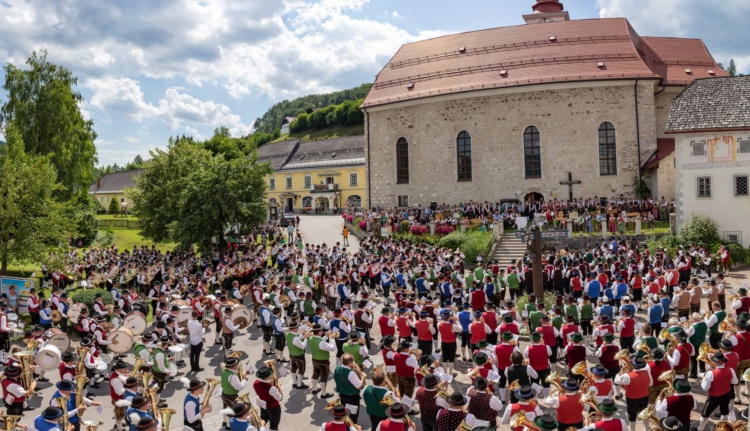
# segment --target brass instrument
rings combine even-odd
[[[750,381],[750,368],[748,368],[743,374],[742,378],[747,382],[748,381]]]
[[[577,363],[570,369],[573,374],[584,376],[584,380],[581,385],[581,391],[583,394],[588,393],[590,387],[595,384],[596,378],[588,369],[586,361],[582,361]]]
[[[669,333],[668,328],[663,328],[658,337],[664,341],[668,341],[669,343],[667,347],[667,354],[671,355],[671,354],[676,348],[679,343],[675,336]]]
[[[210,399],[215,389],[220,383],[219,379],[211,378],[207,378],[207,388],[205,392],[204,398],[201,404],[201,411],[205,409],[210,403]]]
[[[711,368],[716,368],[710,358],[710,356],[717,352],[715,349],[711,349],[708,343],[704,342],[699,347],[698,351],[699,353],[696,359],[705,363]]]
[[[507,388],[510,392],[520,389],[521,386],[517,379],[510,383]],[[529,405],[536,407],[536,402],[534,399],[530,399],[532,400],[529,400]]]
[[[24,342],[26,346],[26,350],[32,352],[36,351],[37,348],[40,342],[38,340],[34,339],[25,339]]]
[[[395,400],[393,393],[389,393],[380,401],[380,405],[385,406],[389,406],[399,402],[396,398]]]
[[[154,387],[146,390],[144,394],[150,399],[151,408],[154,415],[156,419],[159,419],[159,412],[157,407],[158,403],[158,399],[157,392],[158,388]]]
[[[550,392],[550,397],[557,397],[564,394],[564,390],[562,386],[563,382],[562,376],[560,375],[559,371],[553,371],[545,380],[545,382],[549,383],[554,386],[554,390]]]
[[[525,412],[521,411],[514,415],[510,422],[510,427],[512,428],[521,427],[525,427],[530,430],[535,431],[542,431],[534,422],[530,421],[526,418]]]
[[[352,371],[354,371],[359,377],[362,382],[362,386],[359,388],[360,390],[365,387],[366,381],[366,375],[359,367],[356,363],[352,362],[351,367]]]
[[[273,373],[272,375],[273,379],[273,385],[277,387],[277,389],[281,392],[280,384],[279,384],[276,367],[275,360],[266,360],[268,361],[264,361],[264,363],[267,367],[271,369]]]
[[[150,372],[145,371],[141,372],[140,372],[139,376],[141,380],[141,385],[143,389],[144,390],[148,389],[149,384],[153,376]]]
[[[329,411],[333,409],[335,407],[342,404],[341,403],[340,398],[338,398],[326,405],[325,409],[323,410]],[[346,424],[351,427],[355,427],[355,425],[351,419],[347,416],[345,420]]]
[[[238,362],[237,369],[236,373],[241,383],[245,378],[243,368],[241,362]],[[242,352],[233,352],[227,357],[235,358],[239,360],[242,355]],[[222,363],[222,367],[224,366]]]
[[[381,364],[376,366],[373,370],[373,374],[382,374],[385,378],[384,380],[387,388],[392,392],[398,397],[400,396],[398,391],[398,387],[394,386],[393,384],[387,376],[387,373],[384,368],[384,365]]]
[[[628,358],[629,352],[627,349],[618,352],[614,357],[614,359],[619,361],[621,365],[621,370],[617,375],[626,374],[634,370]]]
[[[62,425],[61,429],[66,430],[68,425],[68,404],[69,396],[62,396],[54,399],[58,406],[62,411],[62,415],[60,419],[61,425]]]
[[[672,396],[675,392],[673,387],[675,376],[675,370],[669,370],[671,371],[664,372],[660,374],[657,380],[661,382],[666,382],[668,386],[661,390],[657,398],[660,400]]]
[[[422,355],[422,351],[419,349],[409,349],[407,353],[410,354],[414,354],[417,359],[419,359]]]
[[[643,421],[647,421],[660,430],[660,420],[656,415],[654,407],[648,407],[637,414],[637,420]]]
[[[79,357],[79,361],[77,365],[76,373],[79,375],[85,375],[86,372],[84,362],[85,357],[88,353],[90,349],[87,347],[79,347],[76,349]]]
[[[644,359],[646,362],[650,362],[651,360],[650,352],[651,350],[646,341],[647,340],[641,340],[637,346],[636,347],[636,351],[644,351],[645,353]]]
[[[36,382],[34,378],[33,371],[33,366],[34,356],[33,352],[27,351],[21,351],[10,355],[18,359],[22,373],[20,377],[20,380],[24,389],[29,389],[36,386]]]
[[[590,391],[581,397],[580,402],[583,404],[588,404],[593,411],[588,411],[589,424],[596,422],[601,420],[603,416],[601,412],[598,408],[598,404],[594,395]]]
[[[238,395],[238,401],[246,404],[249,406],[251,415],[249,419],[250,423],[254,427],[259,431],[261,427],[261,419],[259,415],[257,410],[253,406],[250,400],[249,394]]]
[[[426,375],[430,374],[429,368],[429,364],[426,364],[422,366],[416,371],[416,375],[417,374],[423,377],[428,376]]]
[[[103,425],[103,422],[99,421],[83,421],[82,424],[85,427],[86,431],[96,431],[99,426]],[[168,430],[168,428],[164,428],[162,429]]]
[[[341,320],[348,324],[346,325],[351,325],[352,322],[350,318],[347,317],[342,315],[341,317],[340,315],[340,320]]]
[[[719,326],[720,331],[723,332],[729,332],[733,334],[731,335],[735,335],[738,331],[739,330],[736,325],[731,322],[728,321],[728,320],[724,320],[726,321],[721,322]]]
[[[476,367],[478,368],[474,368],[468,375],[469,378],[471,379],[475,379],[479,377],[481,377],[481,367]]]
[[[279,298],[280,303],[284,306],[283,307],[287,308],[291,305],[292,301],[290,297],[286,294],[282,294]],[[347,324],[351,323],[350,319],[348,322],[347,320]],[[344,320],[344,318],[342,315],[342,320]]]
[[[16,415],[0,415],[0,417],[3,421],[3,431],[13,431],[20,427],[18,425],[18,421],[24,416]]]
[[[249,293],[251,289],[249,285],[241,285],[239,291],[242,296],[246,296]]]
[[[168,431],[170,425],[171,417],[177,413],[176,409],[168,408],[161,408],[158,412],[162,422],[162,430]]]
[[[85,405],[84,397],[83,395],[85,386],[89,382],[89,378],[84,375],[77,375],[74,379],[76,384],[77,402],[76,408],[80,408],[83,405]],[[81,413],[79,409],[79,416],[82,416],[82,411]]]

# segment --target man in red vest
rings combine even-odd
[[[619,408],[612,399],[607,398],[601,401],[598,405],[598,409],[602,414],[602,420],[589,425],[586,429],[600,429],[606,431],[625,431],[627,427],[626,421],[622,419],[617,419],[613,417],[615,413],[619,411]],[[631,430],[635,430],[634,426],[631,426]]]
[[[417,332],[417,340],[418,348],[422,351],[422,355],[431,355],[433,346],[432,339],[433,341],[433,335],[437,332],[431,319],[429,319],[429,314],[426,310],[419,313],[420,318],[414,325]]]
[[[545,345],[549,347],[550,351],[552,352],[549,360],[554,365],[557,361],[557,338],[559,337],[559,333],[557,329],[550,322],[549,316],[545,314],[542,318],[540,327],[536,328],[536,332],[541,333]]]
[[[641,325],[636,323],[629,308],[624,308],[622,311],[622,316],[616,330],[620,333],[620,345],[621,349],[628,349],[629,352],[633,353],[634,351],[633,347],[635,339],[635,334],[636,330],[639,330]]]
[[[453,315],[450,310],[444,309],[441,313],[442,320],[438,326],[438,331],[440,335],[442,354],[442,363],[446,373],[451,374],[451,372],[455,378],[454,368],[454,364],[456,356],[457,347],[456,338],[456,334],[461,332],[462,328],[458,321],[453,319]]]
[[[283,395],[273,383],[273,372],[266,366],[259,368],[256,372],[257,379],[253,382],[253,388],[259,400],[260,414],[261,419],[266,421],[269,430],[278,431],[281,417],[281,411],[280,402],[283,398]]]
[[[658,401],[655,407],[658,416],[670,416],[675,417],[680,421],[683,426],[675,431],[690,431],[690,417],[693,410],[697,411],[698,405],[694,396],[690,394],[692,387],[690,383],[687,379],[675,379],[673,386],[675,390],[674,395],[662,399]]]
[[[626,387],[625,392],[628,419],[631,431],[635,431],[636,427],[636,422],[638,413],[647,408],[649,399],[649,387],[653,385],[650,371],[643,357],[635,355],[629,359],[634,371],[617,375],[614,380],[615,384]],[[644,420],[644,428],[648,430],[648,423]]]
[[[557,420],[559,424],[559,429],[565,430],[569,427],[583,428],[584,424],[584,411],[588,411],[588,405],[580,402],[582,395],[578,392],[580,387],[578,379],[572,379],[564,380],[562,385],[564,393],[558,396],[550,397],[545,398],[544,403],[557,411]]]
[[[486,310],[482,315],[486,324],[488,325],[491,331],[487,336],[487,340],[489,344],[493,345],[497,345],[498,335],[496,331],[498,324],[498,315],[495,309],[495,304],[489,301],[486,305]]]
[[[673,334],[678,339],[679,344],[672,354],[669,358],[677,376],[683,376],[687,377],[690,371],[690,357],[695,354],[695,349],[688,341],[687,335],[682,329]]]
[[[718,407],[721,415],[720,420],[727,421],[730,409],[729,406],[733,396],[731,385],[737,385],[739,382],[738,377],[732,369],[725,366],[727,360],[722,352],[717,352],[710,358],[714,365],[714,369],[705,373],[701,385],[702,389],[707,392],[709,396],[704,405],[698,430],[703,431],[712,412]]]
[[[349,411],[346,406],[342,405],[337,405],[331,410],[331,414],[333,418],[333,421],[324,423],[320,430],[329,431],[357,431],[358,427],[346,425],[345,421],[349,415]]]
[[[520,352],[516,343],[511,344],[514,337],[510,331],[504,331],[501,336],[501,343],[495,347],[495,356],[497,359],[496,365],[498,374],[500,374],[499,389],[500,387],[499,394],[501,402],[505,402],[505,389],[507,384],[506,369],[512,365],[511,356],[516,352]]]
[[[528,359],[530,365],[538,375],[537,379],[533,379],[533,383],[541,384],[544,388],[542,396],[546,397],[548,395],[550,383],[545,381],[550,373],[550,363],[549,359],[552,355],[552,351],[550,347],[543,343],[541,332],[531,332],[531,339],[533,344],[527,347],[524,351],[524,357]]]
[[[507,331],[515,335],[519,335],[519,327],[518,323],[514,319],[514,314],[516,313],[511,312],[507,312],[502,315],[502,319],[503,323],[497,328],[495,332],[499,334],[502,334]]]
[[[614,359],[615,356],[620,350],[618,346],[614,345],[615,336],[611,333],[605,333],[602,338],[604,344],[602,344],[594,355],[600,359],[600,364],[607,369],[607,379],[613,379],[620,372],[620,366],[618,360]],[[621,398],[620,391],[620,386],[615,385],[615,391],[617,400]]]
[[[380,328],[381,336],[385,336],[389,335],[394,336],[396,332],[397,325],[395,319],[392,317],[391,312],[392,310],[388,307],[384,307],[381,315],[378,319],[378,323]]]
[[[737,317],[743,312],[750,312],[750,297],[747,296],[748,292],[746,288],[742,287],[738,289],[738,293],[740,297],[734,301],[731,307],[735,312]]]
[[[564,354],[568,368],[568,376],[581,382],[585,378],[581,375],[576,375],[572,373],[571,368],[578,363],[585,361],[588,355],[593,355],[593,353],[584,343],[584,338],[582,334],[578,332],[575,332],[569,335],[568,342],[564,349]]]
[[[377,429],[381,431],[417,431],[414,427],[407,424],[406,416],[407,412],[405,406],[400,403],[395,403],[388,407],[387,414],[388,418],[380,423]],[[350,427],[349,431],[355,431],[357,430]]]
[[[398,381],[398,385],[399,393],[403,396],[407,396],[411,398],[413,395],[416,382],[415,375],[415,371],[420,367],[417,361],[410,353],[411,344],[405,340],[400,342],[398,348],[399,352],[394,354],[394,359]]]
[[[509,425],[512,419],[520,412],[524,412],[527,420],[534,421],[537,417],[542,415],[542,411],[538,406],[530,402],[535,398],[538,392],[529,386],[522,386],[514,392],[514,396],[520,401],[517,403],[508,404],[501,420],[501,424],[505,425]],[[522,431],[525,427],[517,427],[512,430],[515,431]]]
[[[475,310],[473,314],[475,320],[469,325],[470,339],[470,352],[474,352],[478,347],[479,342],[486,340],[486,337],[491,331],[488,325],[485,323],[480,310]]]

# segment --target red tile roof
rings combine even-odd
[[[716,64],[701,40],[653,37],[641,38],[633,29],[625,18],[605,18],[534,24],[497,28],[450,35],[403,45],[379,74],[362,107],[382,105],[400,101],[453,93],[546,83],[622,79],[665,79],[665,85],[686,85],[698,77],[710,77],[708,70],[713,69],[718,77],[726,75]],[[684,73],[686,68],[691,69],[691,74]]]
[[[675,151],[675,138],[657,138],[657,150],[647,159],[642,168],[643,171],[653,168],[657,168],[660,161],[667,157]]]

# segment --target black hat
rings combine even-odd
[[[537,393],[531,386],[523,386],[518,389],[515,392],[516,397],[522,400],[527,400],[535,398]]]
[[[229,368],[236,367],[238,364],[239,366],[240,361],[238,358],[234,357],[227,357],[224,362],[226,367]]]
[[[431,388],[437,385],[438,383],[438,377],[433,374],[427,374],[423,379],[423,385],[427,388]]]
[[[641,369],[647,366],[647,364],[644,358],[640,356],[636,355],[635,355],[631,357],[630,361],[632,366],[636,369]]]
[[[473,386],[479,391],[484,391],[488,386],[488,382],[485,378],[481,377],[477,377],[474,381]]]
[[[399,403],[395,403],[388,407],[387,412],[388,416],[392,418],[401,418],[405,416],[406,412],[406,410],[403,404]]]
[[[674,382],[673,386],[676,391],[680,393],[687,393],[691,391],[692,387],[690,383],[687,379],[676,379]]]
[[[459,392],[454,392],[454,393],[450,395],[447,399],[448,404],[452,406],[456,406],[458,407],[466,405],[466,400],[464,396]]]
[[[270,377],[273,373],[270,368],[263,366],[265,367],[260,367],[256,372],[256,377],[260,379],[264,379]]]
[[[683,426],[682,422],[674,416],[670,416],[660,420],[660,428],[665,431],[676,431],[682,428]]]
[[[336,405],[331,411],[331,415],[335,418],[342,418],[347,416],[349,412],[347,408],[343,405]]]
[[[562,386],[564,390],[568,391],[573,392],[578,390],[580,386],[578,380],[576,379],[570,379],[563,381]]]
[[[727,361],[727,359],[723,353],[724,352],[718,351],[711,357],[711,359],[713,362],[717,362],[726,363]]]
[[[245,415],[249,410],[250,409],[250,405],[240,402],[238,402],[233,405],[232,409],[234,413],[233,415],[236,417],[241,417]]]
[[[665,356],[665,352],[660,348],[655,348],[650,350],[650,355],[653,359],[660,360],[664,358]]]
[[[142,407],[148,405],[148,400],[142,396],[138,395],[138,396],[133,397],[131,401],[131,407],[136,408]]]
[[[138,378],[131,376],[127,378],[124,384],[125,387],[128,388],[132,388],[138,386],[139,382]]]
[[[347,337],[349,341],[355,342],[360,339],[360,335],[358,331],[351,331],[348,335]]]
[[[76,359],[77,359],[72,352],[66,352],[62,354],[61,359],[64,362],[70,362]]]
[[[145,341],[153,341],[153,337],[152,333],[146,333],[142,335],[142,340]]]
[[[45,420],[52,421],[57,419],[61,417],[63,413],[61,409],[59,407],[49,406],[44,411],[42,415]]]
[[[22,369],[14,365],[15,366],[9,366],[5,371],[6,376],[11,377],[11,378],[20,376],[22,373]]]
[[[56,386],[59,390],[64,391],[71,391],[75,389],[75,385],[72,381],[65,379],[67,380],[62,380],[57,383]]]
[[[162,336],[159,338],[159,342],[162,343],[169,343],[170,341],[169,337],[167,336]]]
[[[156,428],[158,424],[157,423],[152,417],[148,416],[143,416],[140,420],[136,428],[140,430],[148,430],[154,428]]]
[[[733,350],[734,346],[731,341],[732,340],[726,339],[722,339],[720,343],[722,345],[720,346],[722,349],[729,350]]]
[[[194,378],[189,381],[188,391],[192,392],[193,391],[197,390],[205,386],[205,382],[200,381],[202,380],[196,379]]]
[[[411,343],[407,340],[402,340],[399,344],[399,350],[408,349],[412,348],[411,347]]]

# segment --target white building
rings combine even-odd
[[[280,134],[283,135],[289,134],[290,130],[289,129],[290,124],[297,118],[291,117],[285,117],[280,128]]]
[[[674,99],[665,133],[675,136],[676,197],[678,202],[677,221],[678,226],[690,219],[692,214],[707,214],[718,222],[721,236],[726,240],[740,243],[746,248],[750,243],[750,196],[748,192],[748,178],[750,174],[750,76],[696,80]]]

